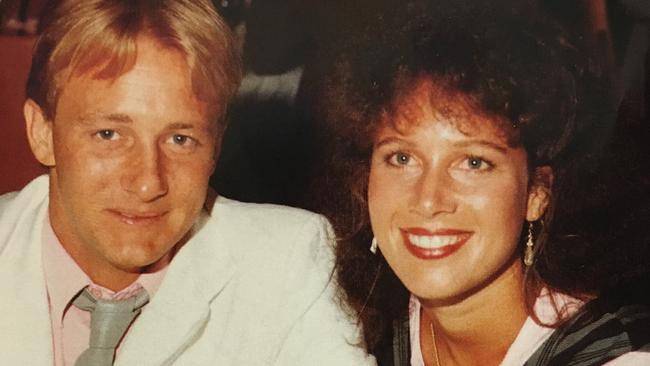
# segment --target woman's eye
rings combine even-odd
[[[115,140],[118,136],[117,132],[113,130],[105,129],[107,130],[101,130],[97,132],[96,133],[96,137],[97,135],[100,139],[109,141],[111,140]]]
[[[472,157],[468,157],[465,161],[466,167],[466,169],[471,170],[481,171],[482,170],[488,170],[492,168],[492,164],[484,159],[479,157],[475,157],[471,156]]]
[[[173,138],[174,143],[178,144],[179,145],[184,145],[188,142],[189,138],[188,136],[182,135],[174,135]]]
[[[412,162],[412,158],[409,154],[401,152],[397,152],[390,155],[389,155],[388,159],[387,159],[390,164],[398,166],[404,166],[408,165]]]

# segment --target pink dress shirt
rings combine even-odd
[[[72,366],[81,353],[88,347],[90,331],[90,313],[72,305],[73,298],[84,288],[88,286],[91,293],[98,298],[117,300],[127,298],[143,287],[152,298],[162,281],[167,266],[163,265],[161,270],[153,273],[145,273],[140,275],[136,282],[116,293],[93,283],[90,279],[81,269],[63,247],[53,231],[49,220],[46,216],[42,234],[43,248],[43,261],[49,304],[53,337],[54,360],[56,366]]]

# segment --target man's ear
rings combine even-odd
[[[32,151],[37,160],[42,164],[48,167],[52,167],[56,166],[53,148],[53,139],[52,122],[48,120],[40,106],[33,99],[28,99],[24,104],[23,111],[26,124],[26,130],[29,143]]]
[[[553,180],[553,172],[551,166],[542,166],[536,168],[533,174],[528,194],[526,221],[533,222],[539,220],[543,215],[548,207],[551,199]]]

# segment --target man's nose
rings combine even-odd
[[[457,205],[455,196],[454,181],[446,170],[433,167],[429,167],[424,171],[415,184],[411,205],[412,211],[423,217],[433,217],[441,213],[452,213],[456,211]]]
[[[136,149],[132,152],[131,162],[127,162],[126,172],[121,176],[121,182],[122,188],[136,196],[143,202],[148,202],[153,201],[167,193],[168,187],[164,157],[158,146],[149,146]]]

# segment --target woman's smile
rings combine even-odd
[[[404,245],[412,254],[421,259],[429,260],[430,259],[442,259],[454,253],[462,247],[472,236],[473,232],[451,229],[438,230],[434,232],[429,231],[423,228],[406,228],[400,230],[402,234]]]

